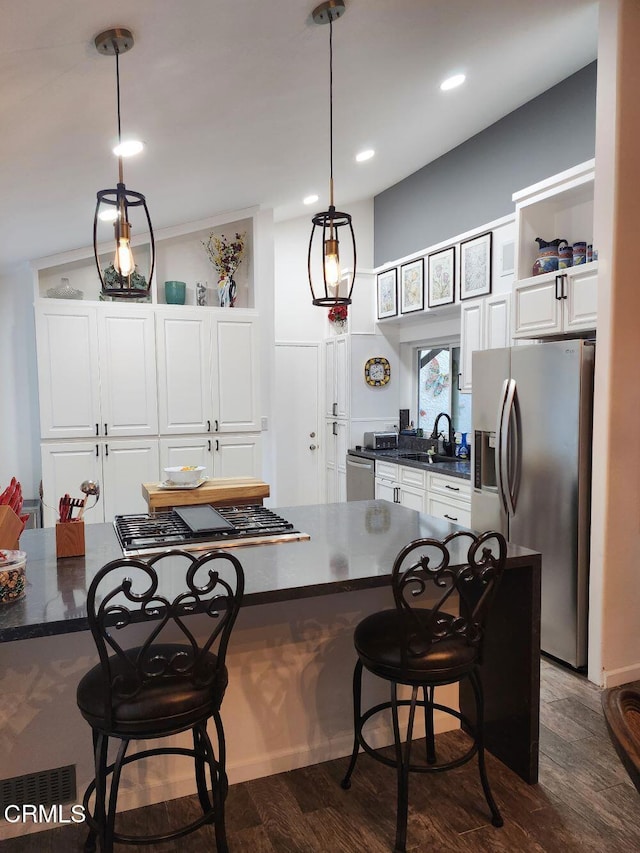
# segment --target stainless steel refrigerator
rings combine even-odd
[[[593,383],[595,344],[581,340],[567,340],[477,352],[473,354],[472,418],[473,422],[471,524],[477,530],[498,529],[511,541],[542,553],[542,650],[575,668],[587,666],[587,631]]]

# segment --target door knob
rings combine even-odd
[[[311,444],[309,447],[310,450],[314,450],[318,448],[317,447],[315,444]]]
[[[310,438],[315,438],[316,434],[315,432],[311,432],[310,434]]]

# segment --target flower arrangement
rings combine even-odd
[[[330,308],[328,314],[328,318],[330,322],[343,324],[347,321],[348,313],[348,307],[345,305],[337,305]]]
[[[207,241],[201,241],[212,264],[217,270],[221,277],[232,278],[243,258],[245,253],[245,242],[246,234],[235,233],[234,238],[227,238],[224,234],[220,235],[211,232]]]

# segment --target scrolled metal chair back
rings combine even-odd
[[[412,541],[400,551],[394,562],[392,573],[392,586],[396,608],[404,615],[405,635],[405,652],[410,657],[423,655],[433,644],[456,637],[464,639],[468,645],[481,647],[488,610],[505,565],[507,545],[502,534],[491,531],[476,535],[466,531],[458,531],[442,540],[423,538]],[[443,616],[455,603],[450,600],[457,594],[459,598],[458,614]],[[428,610],[417,605],[428,597]]]
[[[197,556],[184,551],[173,550],[148,558],[119,558],[105,565],[94,577],[87,594],[87,608],[89,624],[99,655],[106,687],[105,718],[111,721],[115,702],[134,699],[147,685],[160,683],[163,679],[184,680],[200,690],[212,686],[223,669],[230,635],[241,605],[244,589],[244,571],[235,555],[219,550]],[[135,624],[148,625],[149,630],[142,642],[136,641],[137,654],[133,656],[122,643],[118,633]],[[187,623],[187,617],[200,613],[213,619],[213,627],[204,641],[198,641]],[[156,569],[158,563],[177,559],[188,562],[186,570],[180,565],[182,591],[175,595],[162,592],[174,585],[178,575],[175,564],[162,566],[167,575],[163,583]],[[171,624],[179,628],[179,640],[164,641],[160,635]],[[179,643],[181,648],[170,655],[161,653],[164,642]],[[214,665],[209,652],[217,656]],[[110,659],[117,661],[117,667],[112,667]]]

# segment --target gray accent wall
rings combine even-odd
[[[596,89],[596,61],[584,68],[374,198],[374,265],[380,266],[513,212],[512,193],[594,157],[595,149]]]

